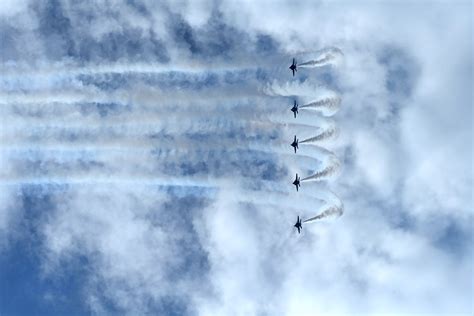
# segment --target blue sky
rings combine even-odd
[[[199,1],[195,2],[117,1],[3,1],[0,11],[0,114],[2,119],[0,133],[0,315],[8,315],[370,315],[471,315],[473,311],[472,204],[472,2],[444,2],[370,1],[358,4],[335,1]],[[297,215],[308,218],[334,208],[339,215],[304,224],[300,235],[292,227]],[[328,60],[315,68],[300,68],[294,78],[287,68],[295,56],[298,62]],[[298,193],[291,184],[296,172],[303,178],[326,170],[320,180],[303,182]],[[296,134],[300,141],[326,134],[321,141],[301,144],[296,156],[289,145]],[[301,108],[296,120],[290,110],[294,100],[313,107]]]

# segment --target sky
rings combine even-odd
[[[471,1],[187,1],[52,1],[4,0],[0,6],[0,315],[471,315],[473,311],[473,97],[472,92],[473,10]],[[301,65],[293,78],[288,68],[293,58]],[[305,222],[300,235],[293,226],[299,215]],[[303,179],[298,193],[292,184],[296,173]],[[290,145],[295,136],[301,141],[296,155]],[[296,100],[300,107],[296,119],[290,109]]]

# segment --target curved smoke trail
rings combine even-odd
[[[340,217],[343,213],[343,206],[342,204],[338,206],[331,206],[326,209],[318,215],[308,219],[304,220],[303,223],[306,223],[322,219],[328,217],[332,216],[336,217]]]
[[[324,140],[336,138],[339,134],[339,130],[334,126],[333,126],[328,129],[324,130],[323,132],[316,136],[309,138],[303,140],[299,142],[300,144],[307,143],[315,142]]]
[[[314,221],[332,216],[333,217],[339,217],[343,214],[344,210],[344,205],[340,199],[334,192],[330,191],[326,193],[326,206],[324,207],[322,212],[315,216],[307,219],[302,222],[306,223]]]
[[[332,48],[321,51],[319,56],[311,60],[298,64],[298,67],[307,68],[321,67],[330,64],[337,64],[339,61],[343,56],[343,54],[341,50],[337,48]]]
[[[334,115],[339,109],[340,107],[341,102],[341,98],[337,96],[335,97],[330,97],[315,101],[310,102],[300,106],[299,108],[302,109],[309,109],[321,111],[323,115],[330,116]]]
[[[301,179],[301,181],[308,181],[310,180],[315,181],[319,181],[324,180],[331,176],[335,174],[339,171],[340,165],[339,161],[334,157],[330,158],[330,162],[327,167],[322,170],[315,173],[305,178]]]

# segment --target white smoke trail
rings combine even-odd
[[[331,116],[338,112],[340,108],[341,101],[341,97],[328,97],[330,98],[325,98],[320,100],[312,101],[310,102],[300,106],[301,110],[305,109],[309,109],[319,111],[324,115],[327,116]]]
[[[282,209],[286,211],[294,211],[295,213],[300,212],[309,212],[320,205],[323,206],[326,202],[311,195],[304,195],[304,203],[300,203],[296,204],[294,199],[290,198],[287,193],[283,193],[273,190],[261,190],[257,192],[248,190],[230,190],[230,193],[235,193],[231,196],[226,196],[227,201],[233,201],[243,203],[250,203],[250,204],[273,209]],[[265,195],[265,199],[262,199],[262,195]]]
[[[230,180],[226,179],[221,180],[217,179],[207,180],[203,179],[199,179],[149,178],[105,177],[97,176],[71,177],[19,177],[15,179],[0,179],[0,190],[19,188],[23,186],[41,186],[45,191],[49,187],[53,189],[76,187],[101,187],[112,186],[133,189],[148,187],[156,192],[162,191],[166,192],[175,188],[186,190],[186,194],[192,194],[196,190],[201,197],[215,198],[219,191],[225,190],[227,202],[238,203],[245,203],[261,207],[276,209],[282,209],[288,211],[304,211],[309,212],[313,208],[326,203],[324,200],[316,198],[311,195],[300,194],[306,199],[304,205],[295,205],[294,200],[290,199],[286,192],[273,189],[268,190],[262,189],[258,191],[250,190],[234,185],[229,185]],[[263,194],[267,199],[262,199]]]
[[[55,82],[45,81],[49,84],[45,86],[36,83],[37,89],[34,89],[34,83],[20,85],[14,82],[0,85],[0,104],[23,103],[31,104],[42,103],[69,103],[90,102],[143,103],[157,106],[157,99],[161,102],[178,101],[191,102],[227,98],[231,97],[237,99],[244,95],[248,98],[260,97],[261,98],[266,96],[261,87],[262,83],[253,77],[245,78],[244,82],[238,85],[227,83],[224,74],[213,79],[213,84],[206,85],[208,75],[203,74],[204,78],[186,77],[172,85],[169,84],[170,78],[161,78],[162,84],[158,82],[147,82],[146,77],[139,82],[134,78],[125,78],[123,83],[119,83],[108,77],[102,81],[85,83],[78,79]],[[180,86],[186,85],[185,90]]]
[[[13,105],[0,107],[0,114],[4,118],[3,129],[5,133],[11,131],[12,136],[16,138],[23,134],[28,133],[29,128],[46,129],[83,130],[87,128],[118,129],[127,127],[130,132],[134,126],[140,130],[148,127],[155,131],[159,129],[165,130],[171,133],[190,133],[194,129],[199,129],[199,132],[205,132],[213,127],[220,128],[224,123],[230,128],[243,128],[251,133],[258,129],[265,129],[267,134],[273,130],[290,132],[299,134],[300,132],[311,133],[316,129],[329,124],[327,119],[320,116],[313,112],[309,112],[292,121],[293,116],[289,109],[282,106],[278,108],[273,105],[262,103],[256,105],[251,102],[223,110],[222,105],[226,101],[221,101],[214,107],[208,106],[205,112],[200,103],[196,103],[194,108],[188,106],[188,111],[173,107],[167,106],[162,109],[158,107],[153,108],[127,105],[107,104],[64,104],[58,103],[43,105]],[[182,121],[182,116],[192,116],[193,120]],[[33,133],[38,136],[38,130]],[[232,118],[228,113],[232,111]]]
[[[333,65],[339,64],[343,57],[343,54],[341,50],[337,48],[328,48],[330,49],[326,49],[319,52],[319,56],[315,58],[302,63],[297,64],[299,69],[299,67],[304,68],[310,68],[321,67],[330,64],[335,64]]]
[[[308,82],[298,83],[300,82],[289,82],[281,83],[274,81],[263,87],[263,93],[272,96],[289,97],[293,98],[293,101],[304,102],[304,104],[299,106],[299,109],[311,109],[317,111],[325,116],[333,116],[339,109],[341,101],[341,97],[335,92],[327,89],[323,86],[314,85]]]
[[[208,72],[233,72],[245,70],[255,70],[256,63],[262,66],[273,64],[269,59],[261,59],[257,61],[248,59],[248,61],[242,60],[237,63],[233,63],[232,66],[214,61],[211,68],[207,62],[178,60],[168,63],[115,63],[81,64],[73,62],[67,62],[63,61],[54,63],[44,63],[34,66],[24,63],[15,63],[14,65],[4,64],[0,64],[0,72],[6,75],[13,77],[36,76],[44,78],[50,76],[53,78],[82,75],[121,74],[145,74],[168,73],[172,72],[177,73],[188,73],[192,74]]]
[[[305,139],[301,141],[299,141],[300,144],[316,142],[324,140],[332,139],[336,138],[339,134],[339,129],[338,129],[334,126],[333,126],[328,129],[324,130],[319,134],[313,137]]]
[[[318,215],[308,219],[304,220],[303,223],[307,223],[311,222],[325,218],[332,216],[336,217],[340,217],[343,213],[343,206],[341,205],[339,206],[331,206],[329,207],[319,214]]]
[[[190,159],[203,159],[210,154],[231,154],[235,156],[242,151],[246,151],[256,154],[278,155],[279,161],[295,161],[302,167],[312,170],[320,165],[322,161],[334,154],[319,147],[309,148],[296,157],[284,142],[268,140],[264,142],[257,140],[214,137],[205,135],[205,138],[210,140],[211,146],[205,146],[195,139],[173,136],[169,140],[165,137],[157,140],[145,140],[141,141],[132,139],[117,139],[113,142],[93,140],[86,142],[40,142],[32,140],[31,143],[15,143],[10,146],[7,142],[0,147],[0,154],[14,160],[26,160],[30,162],[38,160],[45,164],[49,161],[55,163],[59,161],[72,163],[79,160],[88,158],[105,165],[127,158],[139,160],[152,155],[155,162],[171,159],[176,161]],[[227,148],[230,141],[234,143],[231,149]]]
[[[199,117],[215,117],[232,110],[237,117],[257,117],[265,119],[264,115],[279,113],[288,114],[283,106],[279,112],[275,105],[278,101],[271,102],[260,97],[249,98],[240,96],[224,95],[204,100],[190,97],[191,101],[186,98],[162,98],[160,94],[151,94],[149,99],[141,95],[138,100],[133,99],[117,101],[112,98],[108,100],[99,95],[95,98],[82,102],[74,102],[72,95],[70,103],[60,99],[56,102],[53,98],[50,103],[40,95],[33,97],[25,102],[15,102],[1,103],[0,112],[3,116],[22,116],[33,119],[55,118],[59,115],[66,118],[70,116],[98,116],[105,111],[109,118],[114,117],[125,116],[131,119],[140,120],[148,118],[163,118],[163,115],[170,116],[190,114]],[[155,97],[160,98],[160,104],[157,106]],[[223,112],[222,104],[226,104],[226,108]],[[15,95],[8,97],[15,99]]]
[[[332,98],[328,98],[311,102],[300,106],[301,109],[306,108],[318,108],[322,107],[330,109],[338,108],[342,100],[338,97],[334,97]]]
[[[25,117],[16,117],[9,120],[5,120],[3,127],[3,131],[9,131],[13,126],[15,135],[28,128],[37,128],[36,134],[40,129],[47,130],[59,129],[75,130],[100,129],[104,131],[108,130],[117,133],[121,130],[128,132],[136,131],[142,133],[149,131],[150,132],[165,129],[171,133],[183,133],[212,131],[221,128],[233,129],[242,128],[249,131],[259,129],[266,129],[267,133],[273,130],[289,129],[293,130],[296,128],[317,129],[320,124],[316,118],[311,125],[311,119],[306,122],[293,121],[283,117],[277,119],[275,116],[275,121],[267,120],[262,120],[251,117],[246,118],[238,116],[231,118],[225,115],[196,115],[193,120],[183,122],[182,118],[178,115],[167,115],[155,116],[144,113],[136,117],[132,114],[128,120],[125,113],[119,116],[113,114],[103,117],[88,115],[78,113],[59,119],[45,120],[41,120],[41,116]]]
[[[334,192],[330,191],[326,191],[323,195],[323,199],[326,201],[326,205],[323,207],[321,213],[313,217],[307,219],[302,222],[306,223],[332,216],[339,217],[343,215],[344,209],[344,205],[338,196]]]
[[[313,174],[305,178],[301,179],[302,183],[304,181],[318,181],[325,180],[330,177],[334,175],[339,171],[340,165],[339,161],[334,157],[331,159],[329,159],[329,163],[328,164],[324,169]]]
[[[112,185],[110,184],[135,187],[136,186],[183,187],[189,187],[214,189],[218,189],[218,183],[214,184],[204,179],[200,181],[191,179],[172,179],[174,178],[161,179],[154,177],[145,178],[141,177],[133,179],[126,177],[110,177],[97,175],[78,177],[80,176],[73,177],[69,176],[58,177],[60,176],[49,177],[45,176],[41,177],[19,177],[8,179],[0,179],[0,186],[36,185]]]
[[[328,120],[307,112],[294,121],[288,105],[294,100],[286,97],[300,93],[306,99],[321,100],[311,106],[326,113],[336,108],[338,97],[330,97],[322,88],[309,83],[273,85],[268,89],[257,87],[242,99],[242,89],[218,85],[206,91],[204,100],[201,91],[184,90],[170,94],[164,89],[147,86],[132,86],[105,93],[95,86],[82,86],[75,80],[69,79],[74,75],[86,73],[90,69],[83,69],[76,74],[46,74],[56,80],[50,86],[60,88],[59,93],[51,94],[50,87],[36,84],[37,90],[32,89],[25,93],[8,93],[0,95],[2,105],[0,112],[3,117],[0,139],[3,154],[16,145],[16,155],[6,155],[12,168],[2,174],[1,184],[41,183],[58,183],[92,185],[105,185],[114,183],[135,186],[139,183],[146,185],[221,188],[219,180],[233,177],[236,182],[255,178],[255,196],[240,188],[236,190],[235,196],[259,205],[271,205],[261,201],[261,195],[270,196],[260,178],[264,173],[268,178],[267,186],[268,192],[283,192],[278,198],[273,195],[272,205],[293,209],[291,200],[284,202],[291,185],[272,177],[273,170],[266,171],[255,166],[249,166],[258,171],[253,176],[239,170],[246,168],[237,161],[242,158],[242,151],[252,154],[264,153],[275,157],[275,169],[284,175],[290,167],[303,174],[312,171],[334,154],[322,148],[306,148],[294,156],[282,136],[303,132],[314,135],[314,129],[327,125]],[[205,164],[209,170],[194,176],[186,175],[184,171],[172,176],[164,165],[161,169],[157,167],[166,163],[175,168],[190,161]],[[117,103],[104,116],[99,109],[84,109],[94,102],[106,104]],[[329,138],[336,134],[336,129],[332,128],[302,142],[311,142]],[[334,173],[329,167],[305,179],[322,179]],[[219,164],[214,157],[228,157],[229,161],[219,163],[229,170],[213,171]],[[41,149],[38,153],[18,152],[29,147]],[[233,151],[224,156],[220,152],[231,145]],[[92,76],[110,71],[99,70],[95,73],[89,72]],[[309,202],[318,192],[305,196]],[[39,171],[31,172],[33,166],[40,166]],[[37,80],[41,80],[41,75],[33,74]],[[239,130],[243,136],[234,137]]]
[[[155,123],[149,122],[112,123],[113,119],[104,119],[102,123],[100,121],[79,118],[74,122],[67,123],[59,121],[53,125],[45,124],[29,124],[29,122],[11,122],[3,124],[0,136],[0,147],[23,147],[27,146],[66,147],[76,146],[87,147],[95,147],[99,146],[107,148],[120,146],[137,148],[146,148],[155,147],[159,144],[161,148],[199,148],[204,146],[199,139],[205,139],[209,148],[224,147],[228,146],[229,141],[233,141],[233,147],[267,150],[273,149],[283,153],[288,152],[287,139],[294,132],[314,131],[315,127],[294,123],[288,123],[282,124],[249,120],[209,119],[203,119],[191,120],[184,124],[180,124],[180,119],[159,120]],[[223,129],[227,133],[222,133]]]
[[[147,149],[143,150],[120,148],[110,149],[92,148],[78,150],[77,148],[67,149],[38,150],[15,148],[13,149],[0,151],[3,157],[16,167],[12,169],[2,168],[0,172],[0,178],[10,179],[22,176],[35,174],[39,176],[46,175],[53,177],[57,176],[80,177],[87,175],[113,178],[130,177],[146,179],[152,174],[156,177],[170,174],[169,168],[177,169],[176,175],[182,177],[180,165],[193,161],[194,165],[201,166],[198,170],[203,170],[211,169],[206,172],[216,178],[228,176],[232,165],[238,165],[242,153],[236,150],[210,149],[199,150],[190,148],[184,148],[152,150]],[[309,172],[322,163],[316,156],[297,156],[296,161],[300,172]],[[295,161],[294,155],[290,153],[280,153],[278,160],[274,162],[279,168],[283,168],[287,164]],[[246,154],[258,157],[263,154],[268,158],[275,154],[275,150],[269,149],[265,151],[246,148]],[[247,168],[256,168],[255,172],[259,170],[250,160]],[[215,172],[216,165],[221,168],[219,172]],[[220,160],[214,157],[221,157],[227,160]],[[32,165],[36,166],[33,170]]]
[[[263,85],[261,89],[263,94],[270,96],[299,97],[304,96],[319,97],[319,95],[324,95],[328,93],[334,94],[334,92],[328,91],[324,86],[315,84],[305,81],[306,82],[286,81],[282,82],[274,80],[264,85]]]

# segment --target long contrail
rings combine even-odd
[[[227,85],[217,85],[214,90],[210,89],[194,89],[167,90],[161,87],[147,86],[143,85],[136,87],[131,91],[126,89],[127,87],[120,88],[110,91],[106,90],[102,90],[92,85],[87,87],[82,86],[78,87],[59,87],[55,89],[35,91],[28,90],[28,92],[16,91],[4,91],[0,90],[0,105],[17,104],[23,104],[32,105],[40,103],[84,103],[88,102],[105,103],[115,102],[116,103],[127,103],[131,101],[135,104],[140,103],[150,104],[156,106],[158,99],[160,103],[176,101],[181,102],[189,101],[190,104],[205,100],[222,99],[224,95],[230,98],[241,98],[244,93],[246,97],[261,97],[266,96],[255,85],[247,90],[234,87]]]
[[[186,187],[196,187],[212,189],[216,189],[219,183],[211,182],[206,179],[197,179],[179,178],[181,179],[150,177],[141,177],[137,178],[114,176],[116,177],[111,177],[99,175],[83,175],[74,177],[66,176],[39,176],[35,177],[29,176],[19,176],[12,178],[0,179],[0,185],[9,185],[34,184],[38,185],[57,184],[81,184],[85,185],[106,184],[117,184],[133,186],[140,185],[149,185],[167,187],[175,186]]]
[[[132,132],[137,131],[143,132],[164,129],[170,132],[190,133],[194,130],[201,132],[224,128],[231,129],[244,129],[250,131],[254,131],[258,129],[265,129],[272,133],[272,128],[279,130],[286,128],[293,130],[295,128],[302,128],[313,129],[318,128],[322,125],[321,120],[311,123],[310,121],[306,122],[293,121],[280,117],[274,117],[270,120],[266,119],[263,120],[248,116],[247,118],[236,115],[231,118],[227,115],[220,114],[215,116],[209,115],[197,115],[191,120],[187,122],[182,122],[182,117],[178,115],[166,115],[164,114],[160,116],[151,114],[131,115],[127,119],[127,113],[120,113],[120,115],[113,113],[108,116],[90,115],[85,114],[81,116],[81,112],[76,112],[75,115],[65,115],[59,119],[52,117],[42,120],[40,114],[36,115],[32,112],[31,116],[3,115],[4,121],[2,125],[4,133],[10,130],[15,134],[20,133],[26,129],[47,130],[75,130],[79,131],[92,130]],[[0,110],[0,114],[6,113]]]
[[[10,170],[4,166],[0,172],[0,176],[6,177],[12,174],[18,174],[42,173],[50,175],[65,174],[72,176],[79,174],[96,174],[115,175],[119,174],[133,176],[149,175],[151,171],[155,174],[169,174],[166,170],[172,168],[176,170],[181,170],[183,165],[187,168],[196,169],[195,173],[202,169],[215,176],[228,174],[228,168],[240,166],[260,170],[261,163],[257,160],[267,159],[276,153],[270,147],[263,150],[256,148],[229,149],[221,148],[146,148],[102,148],[96,146],[82,149],[59,147],[47,149],[36,149],[21,147],[0,150],[3,159],[7,159],[16,169]],[[298,156],[297,161],[299,168],[308,171],[312,170],[321,163],[317,156]],[[277,162],[280,169],[295,159],[294,154],[281,152]],[[221,171],[217,173],[213,172],[217,167]],[[244,171],[245,176],[252,177],[249,173]]]
[[[6,138],[2,140],[0,147],[0,155],[19,161],[23,160],[31,162],[35,159],[45,162],[50,160],[55,161],[59,159],[72,163],[80,158],[88,157],[101,158],[102,164],[116,163],[117,158],[134,157],[137,162],[150,155],[157,161],[165,161],[169,159],[175,161],[179,159],[185,161],[192,158],[203,160],[207,155],[221,153],[233,156],[246,152],[258,155],[271,155],[276,154],[281,162],[297,161],[299,166],[308,170],[315,170],[328,156],[332,157],[332,153],[321,148],[312,146],[306,152],[295,157],[293,153],[289,150],[287,144],[277,140],[272,139],[273,135],[265,135],[255,138],[250,135],[228,136],[211,134],[202,134],[197,138],[185,135],[165,135],[155,138],[145,137],[138,135],[134,137],[110,137],[99,139],[93,138],[97,135],[91,135],[87,138],[68,141],[66,136],[61,139],[44,139],[44,133],[39,140],[32,137],[26,140]],[[201,138],[211,145],[204,147]],[[229,142],[233,142],[233,147],[229,148]]]
[[[38,76],[43,77],[47,76],[58,77],[73,77],[79,75],[123,74],[130,74],[141,73],[145,74],[176,73],[188,73],[195,74],[212,72],[233,72],[243,70],[254,70],[255,62],[253,61],[234,66],[222,65],[215,63],[210,70],[208,63],[200,63],[195,61],[187,63],[178,61],[174,61],[171,63],[127,63],[91,64],[82,65],[75,63],[64,63],[66,62],[51,63],[42,67],[33,67],[28,64],[15,64],[15,66],[0,66],[0,70],[7,75],[12,77],[17,76]]]
[[[10,99],[11,101],[6,103],[0,102],[0,112],[3,116],[7,115],[14,116],[22,116],[39,119],[63,117],[72,116],[98,116],[110,119],[125,116],[129,119],[160,118],[176,115],[186,115],[214,117],[225,114],[231,110],[238,117],[265,119],[264,115],[279,113],[284,114],[287,119],[289,115],[287,108],[276,108],[275,103],[285,104],[287,99],[278,100],[274,99],[270,101],[260,97],[254,97],[250,100],[240,96],[226,95],[204,100],[193,98],[192,93],[188,98],[170,97],[163,98],[161,94],[150,94],[150,101],[142,95],[139,100],[114,100],[111,96],[108,101],[101,96],[95,101],[94,97],[82,102],[74,96],[49,100],[39,94],[37,99],[33,96],[23,102],[15,102],[16,97],[11,94],[0,94],[0,100]],[[156,98],[160,98],[160,103],[156,104]],[[225,110],[222,105],[226,104]]]
[[[340,98],[332,92],[310,83],[295,85],[271,86],[270,98],[265,89],[257,87],[242,98],[242,84],[234,86],[226,82],[218,82],[204,93],[187,86],[155,87],[149,83],[128,86],[124,84],[111,91],[94,84],[80,86],[74,76],[84,74],[80,68],[76,73],[62,75],[52,72],[48,76],[57,79],[49,85],[38,85],[24,93],[17,86],[0,92],[1,113],[4,118],[0,135],[0,154],[4,154],[11,168],[1,172],[0,185],[29,183],[34,184],[62,183],[66,184],[101,185],[116,184],[134,187],[139,184],[159,186],[200,187],[222,190],[221,180],[232,179],[235,199],[265,205],[261,198],[271,196],[271,206],[292,207],[287,185],[281,178],[296,167],[301,174],[308,174],[318,168],[326,168],[302,180],[321,180],[336,172],[338,165],[330,158],[335,155],[327,150],[314,146],[305,146],[305,150],[295,157],[286,144],[286,135],[296,133],[309,136],[327,126],[330,120],[319,115],[338,109]],[[105,77],[107,85],[113,80],[102,74],[117,71],[123,77],[135,71],[135,75],[147,74],[140,68],[130,70],[124,69],[100,69],[96,72],[92,69],[84,69],[85,75]],[[318,111],[307,111],[297,119],[293,118],[288,106],[293,102],[293,96],[301,94],[300,102],[318,100],[302,105],[301,109],[314,109]],[[330,126],[315,136],[301,141],[307,143],[334,137],[338,129]],[[319,189],[305,196],[305,210],[323,204],[312,200],[321,193]],[[244,181],[253,183],[254,195],[238,185]],[[269,192],[282,191],[277,196],[263,190],[266,185]],[[178,93],[166,93],[174,88]],[[55,88],[59,93],[51,93]]]

